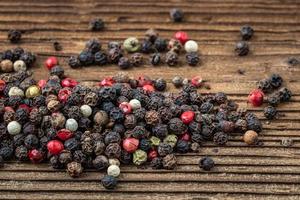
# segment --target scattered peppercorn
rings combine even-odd
[[[254,31],[250,26],[246,25],[242,27],[240,31],[241,35],[243,40],[247,40],[251,39],[252,35],[253,37]]]
[[[200,61],[200,59],[198,53],[194,52],[191,52],[186,54],[186,59],[187,63],[191,66],[196,66]]]
[[[8,39],[13,43],[17,43],[21,40],[22,34],[22,32],[18,30],[10,30],[8,33]]]
[[[277,112],[276,108],[272,106],[269,106],[265,108],[264,111],[264,116],[268,119],[274,119],[276,117],[277,113]]]
[[[182,22],[184,17],[184,15],[182,11],[179,9],[175,8],[170,10],[170,15],[171,19],[175,22]]]
[[[90,21],[89,25],[89,29],[93,31],[100,31],[104,29],[104,21],[103,23],[102,19],[94,19]]]
[[[57,41],[55,41],[54,43],[53,41],[53,46],[55,51],[61,51],[63,48],[61,44]]]
[[[237,43],[235,49],[236,54],[239,56],[246,56],[249,52],[249,48],[248,44],[244,41],[241,41]]]
[[[203,157],[205,158],[200,159],[199,163],[199,167],[206,171],[210,171],[213,167],[214,169],[215,164],[212,158],[208,157]]]
[[[107,175],[105,176],[101,179],[101,182],[104,188],[105,187],[107,189],[115,189],[115,188],[117,185],[117,180],[116,178],[112,176]]]
[[[258,141],[258,135],[255,131],[251,130],[247,130],[249,131],[246,131],[243,137],[244,142],[249,145],[252,145],[257,143]]]

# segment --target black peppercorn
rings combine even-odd
[[[248,44],[244,41],[241,41],[237,43],[235,49],[236,54],[239,56],[246,56],[249,52],[249,48]]]
[[[0,157],[1,157],[5,160],[10,160],[13,156],[14,150],[12,146],[5,146],[1,148],[0,149]]]
[[[98,40],[94,38],[95,39],[92,39],[86,42],[85,48],[89,51],[94,54],[97,52],[99,52],[101,49],[101,44]]]
[[[104,156],[102,155],[97,156],[93,161],[93,164],[94,168],[100,171],[106,169],[109,165],[108,159]]]
[[[247,124],[248,126],[248,130],[252,130],[258,133],[262,131],[262,125],[260,121],[257,116],[252,113],[247,113],[245,117],[246,117]]]
[[[146,137],[147,133],[146,129],[145,128],[145,127],[139,125],[135,127],[134,128],[132,131],[132,136],[138,139]]]
[[[141,139],[139,143],[139,149],[144,150],[142,151],[148,152],[151,148],[151,142],[147,139]]]
[[[168,126],[165,124],[158,124],[152,128],[152,133],[157,137],[161,139],[165,138],[168,134]]]
[[[99,65],[104,65],[108,63],[108,58],[106,54],[102,52],[99,51],[95,53],[94,56],[94,64]]]
[[[67,171],[71,177],[79,177],[83,170],[83,169],[80,163],[76,162],[71,162],[67,164]]]
[[[68,63],[70,67],[76,69],[74,68],[78,68],[82,65],[81,64],[79,60],[78,57],[74,56],[71,56],[68,61]]]
[[[284,87],[285,88],[281,88],[278,92],[278,95],[280,99],[281,102],[285,102],[289,101],[292,95],[292,92],[288,89]]]
[[[111,48],[113,49],[109,49],[108,54],[108,59],[110,63],[114,64],[118,63],[119,60],[122,56],[123,58],[123,53],[121,49],[119,48]]]
[[[104,29],[104,21],[103,23],[102,19],[94,19],[90,21],[89,25],[89,29],[93,31],[100,31]]]
[[[154,49],[152,42],[148,40],[144,40],[141,45],[141,52],[144,53],[151,53],[155,50]]]
[[[59,155],[59,156],[58,158],[60,163],[65,166],[72,161],[72,156],[71,152],[67,150],[63,150]]]
[[[191,52],[186,54],[186,59],[187,63],[191,66],[195,66],[199,63],[200,59],[198,53],[196,52]]]
[[[24,140],[24,142],[25,146],[29,149],[33,149],[38,147],[39,143],[39,140],[36,135],[30,134],[26,136]]]
[[[222,132],[217,132],[216,134],[215,132],[213,139],[214,143],[216,143],[218,145],[223,145],[227,143],[228,139],[228,135],[226,133]]]
[[[247,40],[251,39],[252,35],[253,37],[254,31],[250,26],[246,25],[242,27],[240,31],[241,35],[243,40]]]
[[[22,145],[23,146],[20,146],[16,147],[15,152],[15,156],[17,160],[22,161],[27,161],[28,159],[28,151],[26,147]]]
[[[283,80],[281,76],[278,74],[272,74],[270,78],[270,82],[273,88],[279,88],[282,84]]]
[[[62,169],[64,166],[59,162],[58,157],[59,156],[52,156],[49,161],[51,166],[53,167],[51,168],[58,169]]]
[[[154,66],[155,66],[159,65],[161,61],[161,57],[159,53],[155,53],[151,55],[150,58],[150,63]]]
[[[53,46],[55,51],[61,51],[63,49],[61,44],[59,42],[55,41],[54,43],[53,41]]]
[[[174,66],[178,64],[179,60],[178,54],[172,51],[169,51],[168,53],[167,51],[166,58],[165,62],[170,66]]]
[[[107,158],[119,158],[121,154],[121,148],[119,144],[115,143],[112,143],[108,145],[105,150],[105,155],[109,157]]]
[[[260,80],[258,83],[258,88],[264,92],[270,92],[272,89],[271,80],[269,79],[262,79],[264,80]]]
[[[134,53],[131,57],[130,62],[132,65],[137,67],[143,64],[143,55],[139,53]]]
[[[190,142],[183,140],[178,140],[176,146],[176,148],[177,152],[182,153],[187,153],[190,149]]]
[[[276,117],[277,113],[277,112],[276,108],[272,106],[269,106],[265,108],[264,111],[264,116],[268,119],[274,119]]]
[[[69,139],[64,142],[64,145],[65,149],[66,149],[70,151],[74,151],[78,149],[79,147],[79,142],[75,139],[77,138],[71,138]]]
[[[112,176],[107,175],[105,176],[101,179],[101,182],[104,188],[105,187],[107,189],[115,189],[115,188],[117,185],[117,180],[116,178]]]
[[[183,21],[184,14],[183,13],[180,9],[175,8],[170,10],[170,15],[171,19],[175,22],[179,22]]]
[[[157,91],[164,91],[166,88],[167,84],[166,80],[162,79],[163,78],[159,78],[154,81],[154,86]]]
[[[213,160],[209,157],[205,157],[201,159],[200,159],[199,163],[199,167],[206,171],[210,171],[214,166],[215,164]]]
[[[167,49],[167,41],[165,39],[161,38],[157,38],[154,43],[154,45],[155,49],[159,52],[163,52],[164,51]]]
[[[118,62],[118,66],[122,69],[129,69],[131,67],[131,63],[129,59],[126,57],[121,57]]]
[[[129,164],[132,163],[132,154],[124,150],[121,151],[120,159],[121,163],[125,164]]]
[[[170,154],[166,155],[163,159],[163,167],[166,169],[170,169],[168,170],[174,169],[177,165],[177,160],[174,154]]]
[[[152,168],[153,169],[163,169],[163,159],[161,157],[157,157],[155,158],[151,161],[150,165]]]
[[[173,151],[173,149],[171,145],[166,143],[160,143],[158,146],[157,150],[159,155],[163,157],[167,155],[172,153]]]
[[[200,111],[203,113],[211,113],[213,111],[214,107],[212,103],[208,102],[204,102],[200,107]]]
[[[13,43],[18,43],[21,39],[22,35],[21,31],[17,30],[10,30],[8,33],[8,39]]]
[[[94,60],[94,54],[93,56],[92,52],[88,51],[82,51],[78,56],[78,60],[79,60],[81,65],[83,66],[87,66],[93,64]]]

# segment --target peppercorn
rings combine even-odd
[[[119,144],[115,143],[112,143],[108,145],[105,150],[105,155],[109,157],[107,158],[119,158],[121,153],[121,148]]]
[[[33,149],[28,152],[28,156],[31,161],[31,162],[36,163],[38,163],[42,161],[44,157],[43,154],[44,153],[40,150],[36,149]]]
[[[177,165],[177,160],[174,154],[170,154],[166,155],[163,159],[163,167],[166,169],[170,170],[174,169]]]
[[[104,111],[98,111],[94,116],[94,122],[97,124],[102,125],[102,126],[107,124],[109,119],[107,113]]]
[[[278,96],[280,97],[280,101],[282,102],[286,102],[289,101],[292,95],[292,92],[288,89],[284,87],[285,88],[281,88],[278,92]]]
[[[5,160],[10,160],[13,156],[14,151],[13,147],[9,146],[5,146],[1,148],[0,149],[0,157],[1,157]]]
[[[270,92],[272,89],[271,80],[269,79],[262,79],[264,80],[260,80],[258,84],[258,88],[264,92]]]
[[[159,65],[161,61],[161,57],[159,53],[155,53],[151,55],[150,58],[150,63],[154,66],[155,66]]]
[[[222,131],[226,133],[232,133],[234,131],[235,127],[235,126],[234,122],[223,120],[219,122],[219,126]]]
[[[250,130],[252,130],[258,133],[262,131],[262,125],[260,121],[257,116],[252,113],[247,113],[246,115],[246,119],[249,131]]]
[[[52,140],[47,143],[47,148],[50,154],[55,155],[59,154],[64,148],[63,144],[60,141],[56,140]]]
[[[104,29],[104,23],[102,19],[94,19],[90,21],[89,25],[89,29],[93,31],[100,31]]]
[[[101,179],[101,182],[104,188],[105,187],[107,189],[115,189],[117,185],[117,180],[116,178],[112,176],[107,175],[105,176]]]
[[[67,171],[71,177],[76,178],[74,177],[79,177],[81,174],[83,170],[83,169],[80,163],[76,162],[73,161],[73,162],[68,163],[67,166]]]
[[[151,111],[147,111],[145,115],[145,120],[147,124],[152,125],[157,125],[155,124],[159,123],[160,119],[158,112],[154,110],[149,110]]]
[[[170,19],[171,17],[172,21],[177,22],[182,22],[183,20],[184,15],[182,11],[182,10],[175,8],[173,9],[171,9],[170,12]]]
[[[29,67],[33,65],[36,60],[36,56],[30,52],[24,52],[20,55],[19,59],[24,61],[27,67]]]
[[[137,67],[143,64],[143,58],[142,54],[138,53],[134,53],[131,57],[130,62],[132,65]]]
[[[7,59],[6,60],[2,60],[0,64],[1,71],[4,72],[12,72],[13,70],[13,65],[12,61],[11,61]]]
[[[126,51],[131,53],[136,52],[140,49],[140,44],[138,39],[134,37],[130,37],[128,38],[124,41],[123,46]]]
[[[21,128],[22,128],[20,124],[16,121],[12,121],[8,123],[7,128],[8,133],[12,135],[16,135],[20,133],[21,132]]]
[[[186,59],[187,63],[191,66],[196,66],[200,61],[199,56],[197,52],[191,52],[186,54]]]
[[[22,32],[18,30],[10,30],[8,33],[8,39],[9,39],[11,43],[17,43],[21,40],[22,34]]]
[[[163,158],[159,157],[155,157],[157,158],[153,158],[151,161],[150,165],[152,168],[153,169],[163,169]]]
[[[111,48],[113,49],[109,49],[108,54],[108,59],[110,63],[114,64],[118,63],[120,58],[123,57],[123,53],[121,49],[119,48]]]
[[[105,144],[107,144],[107,145],[111,143],[119,143],[121,142],[121,138],[120,134],[116,132],[111,131],[107,133],[106,134],[104,140]]]
[[[28,159],[28,151],[26,147],[22,145],[21,146],[17,146],[15,150],[15,156],[18,161],[27,161]]]
[[[117,159],[109,159],[109,165],[115,165],[120,166],[120,161]]]
[[[179,61],[178,54],[172,51],[168,51],[170,52],[167,52],[166,56],[166,60],[165,61],[169,66],[173,66],[177,65]]]
[[[242,27],[240,31],[241,35],[243,40],[247,40],[251,39],[252,35],[253,37],[254,31],[255,30],[251,29],[253,28],[247,25],[246,25]]]
[[[167,48],[169,49],[167,50],[173,51],[179,54],[181,51],[183,47],[180,41],[176,39],[172,38],[173,39],[169,40]]]
[[[178,137],[176,135],[170,134],[166,136],[163,141],[164,143],[168,144],[173,148],[174,148],[177,142]]]
[[[139,149],[137,150],[133,153],[133,163],[136,165],[140,165],[146,162],[147,160],[147,153]]]
[[[236,129],[240,132],[245,132],[247,129],[247,121],[243,119],[238,119],[235,123],[235,125]]]
[[[13,63],[13,68],[15,72],[24,71],[28,70],[27,69],[27,67],[24,61],[22,60],[18,60]]]
[[[61,44],[57,41],[55,41],[54,43],[53,41],[53,46],[55,51],[61,51],[63,48]]]
[[[257,107],[262,105],[264,96],[264,94],[261,90],[257,89],[252,91],[251,91],[248,97],[248,102],[250,102],[253,106]]]
[[[140,50],[142,53],[148,53],[146,54],[150,53],[153,53],[155,49],[154,48],[152,42],[148,40],[144,40],[141,45]]]
[[[71,56],[68,61],[68,63],[70,67],[75,69],[76,68],[80,67],[81,65],[80,61],[79,61],[78,57],[72,56]],[[96,63],[96,59],[95,57],[95,61]]]
[[[241,41],[237,43],[235,49],[236,54],[239,56],[246,56],[249,52],[249,48],[248,44],[244,41]]]
[[[80,52],[80,54],[78,56],[78,60],[79,60],[81,65],[83,66],[87,66],[93,64],[94,60],[94,54],[93,56],[92,52],[84,50],[85,51]]]
[[[198,50],[198,46],[197,42],[196,42],[193,40],[188,40],[186,43],[185,41],[184,48],[187,53],[196,53]],[[198,54],[193,54],[196,55]]]
[[[27,149],[32,149],[37,148],[39,144],[39,140],[37,136],[32,134],[30,134],[26,136],[24,140],[24,145],[25,145]]]
[[[109,165],[108,160],[105,156],[101,155],[98,155],[93,161],[93,166],[96,170],[100,171],[106,169]]]
[[[159,52],[162,52],[166,50],[167,48],[167,41],[164,39],[159,37],[155,40],[154,45],[155,49]]]
[[[218,145],[223,145],[227,143],[228,141],[228,135],[226,133],[222,132],[217,132],[216,134],[215,132],[213,139],[214,143],[216,143]]]
[[[86,42],[85,47],[87,50],[94,54],[97,52],[99,52],[101,49],[101,44],[97,39],[93,38]]]
[[[207,157],[205,157],[201,159],[200,159],[199,163],[199,167],[206,171],[210,171],[214,166],[215,164],[212,158],[205,156]]]
[[[172,84],[173,83],[175,87],[181,87],[183,84],[183,78],[179,76],[175,76],[172,80]]]
[[[190,142],[186,141],[181,139],[182,140],[178,140],[176,146],[176,148],[177,152],[182,153],[187,153],[190,149],[190,144],[191,146]]]
[[[121,57],[118,62],[118,66],[122,69],[129,69],[131,67],[131,63],[129,59],[126,57]]]
[[[71,152],[67,150],[63,150],[63,152],[62,150],[58,157],[59,162],[64,166],[67,166],[68,163],[72,162],[72,156]]]
[[[167,85],[166,79],[165,81],[163,78],[159,78],[154,81],[154,86],[157,91],[164,91],[166,89]]]
[[[118,177],[120,174],[120,169],[118,165],[110,165],[107,169],[107,173],[109,176]]]
[[[152,43],[154,43],[158,36],[159,35],[157,31],[156,30],[151,28],[152,29],[148,29],[145,33],[146,39]]]
[[[258,141],[258,136],[257,132],[256,132],[252,130],[247,130],[249,131],[246,131],[243,137],[244,142],[249,145],[256,144]]]
[[[268,119],[274,119],[276,117],[277,113],[277,112],[276,108],[272,106],[267,106],[269,107],[264,108],[264,116]]]

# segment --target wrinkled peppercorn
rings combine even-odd
[[[191,52],[186,54],[186,59],[187,63],[191,66],[196,66],[200,61],[200,60],[199,56],[197,52]]]
[[[98,51],[100,52],[96,52],[94,55],[94,64],[102,66],[103,65],[107,64],[108,62],[108,58],[106,54],[102,52]]]
[[[102,19],[94,19],[90,21],[89,25],[89,29],[93,31],[100,31],[104,29],[104,21],[103,23]]]
[[[166,155],[163,159],[163,167],[166,169],[170,169],[168,170],[174,169],[177,165],[177,160],[174,154],[168,154],[170,155]]]
[[[178,64],[179,60],[178,54],[172,51],[169,51],[168,53],[167,51],[166,58],[165,62],[170,66],[174,66]]]
[[[155,66],[159,65],[161,61],[161,57],[159,53],[155,53],[151,55],[150,58],[150,63],[154,66]]]
[[[71,162],[67,164],[67,171],[71,177],[79,177],[81,174],[83,170],[83,169],[80,163],[76,162]]]
[[[246,25],[242,27],[240,31],[241,35],[243,40],[247,40],[251,39],[252,35],[253,37],[254,31],[250,26]]]
[[[264,116],[268,119],[274,119],[276,117],[277,113],[277,112],[276,108],[272,106],[269,106],[265,108],[264,111]]]
[[[117,185],[117,180],[116,178],[112,176],[107,175],[105,176],[101,179],[101,182],[104,188],[105,187],[107,189],[115,189]]]
[[[122,69],[129,69],[131,67],[131,63],[129,59],[126,57],[121,57],[118,62],[118,66]]]
[[[183,13],[180,9],[175,8],[170,10],[170,15],[171,19],[175,22],[179,22],[183,21],[184,14]]]
[[[246,56],[249,52],[249,48],[248,44],[244,41],[241,41],[237,43],[235,49],[236,54],[239,56]]]
[[[10,30],[8,33],[8,39],[13,43],[17,43],[21,40],[22,34],[22,32],[18,30]]]
[[[152,168],[153,169],[163,169],[163,158],[159,157],[157,157],[153,159],[152,160],[150,164],[150,165]]]
[[[182,153],[187,153],[190,149],[190,144],[191,146],[190,142],[183,140],[178,140],[176,146],[176,148],[177,152]]]
[[[222,132],[217,132],[216,134],[215,132],[213,139],[214,143],[216,143],[218,145],[223,145],[227,143],[228,141],[228,135],[226,133]]]
[[[155,49],[159,52],[162,52],[166,50],[167,48],[167,41],[164,39],[159,37],[155,40],[154,45]]]
[[[206,171],[210,171],[214,166],[215,164],[213,160],[209,157],[205,157],[201,159],[200,159],[199,163],[199,167]]]

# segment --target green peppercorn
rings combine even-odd
[[[126,51],[131,52],[129,53],[136,52],[140,49],[140,44],[138,39],[134,37],[130,37],[128,38],[124,41],[123,45]]]
[[[140,165],[146,162],[147,160],[147,154],[146,152],[139,149],[137,150],[133,153],[133,163],[136,165]]]

